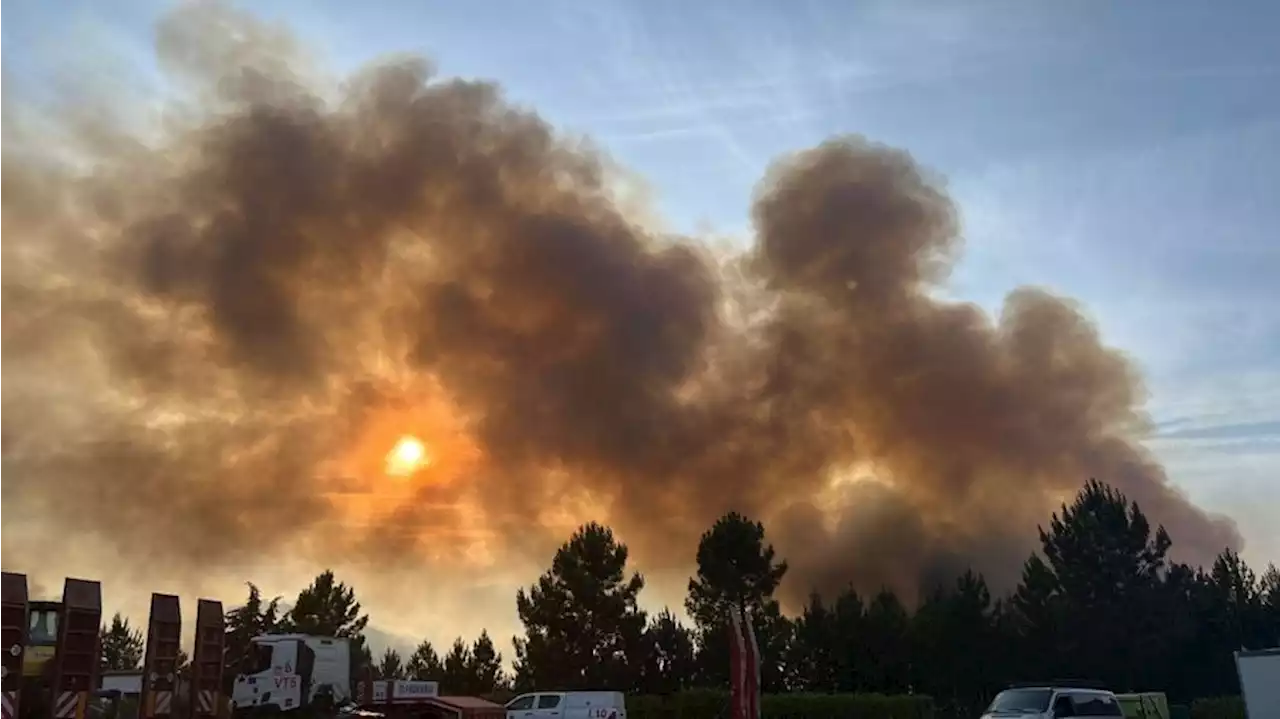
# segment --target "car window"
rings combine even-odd
[[[1119,703],[1113,698],[1105,695],[1085,695],[1075,697],[1073,702],[1075,706],[1075,716],[1082,717],[1119,717],[1124,715]]]
[[[532,709],[535,701],[535,695],[525,695],[517,698],[507,705],[507,709],[512,710],[525,710]]]
[[[559,695],[553,694],[543,694],[538,697],[537,709],[551,709],[556,708],[560,704],[561,698]]]
[[[1059,719],[1076,716],[1075,708],[1070,695],[1058,695],[1053,703],[1053,715]]]

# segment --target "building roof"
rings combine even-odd
[[[502,705],[497,704],[478,697],[468,696],[440,696],[433,699],[457,708],[476,709],[503,709]]]

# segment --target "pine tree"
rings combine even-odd
[[[470,649],[460,637],[455,639],[443,661],[443,677],[440,684],[451,693],[462,694],[474,693],[475,678],[473,671],[473,661]]]
[[[225,629],[224,652],[226,667],[224,674],[224,691],[230,691],[232,681],[236,675],[246,673],[251,661],[252,638],[277,631],[279,623],[279,598],[274,598],[268,602],[263,601],[259,588],[251,582],[247,583],[249,593],[244,604],[225,613]]]
[[[474,680],[472,688],[472,693],[480,695],[489,694],[506,687],[506,680],[502,667],[502,655],[496,649],[487,631],[482,630],[480,635],[473,644],[470,651],[471,665],[470,673]]]
[[[375,674],[378,679],[384,679],[395,680],[407,678],[407,671],[399,653],[394,649],[389,647],[385,649],[375,669]]]
[[[766,691],[778,691],[784,688],[784,658],[792,629],[790,622],[782,616],[779,603],[772,597],[789,568],[785,561],[775,561],[774,547],[766,542],[763,525],[737,513],[729,513],[716,522],[702,537],[697,550],[697,572],[689,582],[685,606],[694,623],[699,645],[698,660],[700,681],[709,686],[728,686],[730,636],[729,611],[732,606],[747,609],[754,627],[761,657],[761,686]]]
[[[144,642],[141,631],[132,629],[128,621],[118,611],[113,617],[109,626],[102,627],[100,631],[100,665],[103,670],[114,671],[133,671],[141,668],[144,651]]]
[[[517,611],[525,627],[525,636],[514,638],[517,688],[553,686],[568,690],[606,687],[630,692],[637,685],[643,672],[629,659],[642,651],[646,616],[637,606],[637,597],[645,582],[639,574],[627,575],[628,549],[616,540],[611,530],[593,522],[580,528],[556,553],[550,569],[530,588],[517,591]]]
[[[429,641],[424,639],[417,647],[409,658],[406,668],[406,672],[409,679],[420,680],[441,681],[444,674],[443,665],[438,655]]]

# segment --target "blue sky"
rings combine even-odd
[[[968,250],[947,291],[995,310],[1008,290],[1022,284],[1041,284],[1079,299],[1101,326],[1107,341],[1131,354],[1148,376],[1158,434],[1150,441],[1179,485],[1201,504],[1236,516],[1248,540],[1246,558],[1258,563],[1280,559],[1280,355],[1280,46],[1280,4],[1265,2],[962,2],[576,0],[381,1],[257,0],[252,5],[265,18],[285,21],[341,72],[388,51],[419,51],[434,57],[444,74],[497,79],[516,101],[530,105],[562,128],[589,134],[652,185],[664,216],[681,231],[704,228],[746,236],[750,191],[771,157],[845,131],[909,149],[919,161],[943,173],[962,210]],[[152,24],[167,3],[148,0],[14,0],[6,6],[1,42],[6,79],[21,85],[55,68],[108,72],[76,51],[86,43],[109,47],[126,64],[149,64]]]

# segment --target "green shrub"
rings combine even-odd
[[[876,694],[797,694],[763,695],[761,703],[761,719],[933,719],[933,701],[928,696],[888,696]],[[716,719],[726,716],[729,704],[729,694],[725,691],[694,689],[667,696],[627,696],[628,715],[630,719]]]
[[[1235,696],[1222,697],[1197,700],[1192,704],[1190,714],[1192,719],[1246,719],[1245,705],[1241,697]]]

